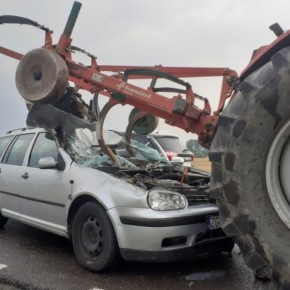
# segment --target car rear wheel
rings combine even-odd
[[[118,244],[113,227],[104,209],[98,204],[94,202],[87,202],[79,208],[73,221],[72,228],[72,240],[74,252],[77,259],[82,266],[91,271],[98,272],[111,270],[116,266],[120,259]]]

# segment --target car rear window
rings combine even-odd
[[[182,152],[185,150],[187,150],[185,146],[181,143],[180,139],[176,137],[154,136],[155,138],[160,144],[163,149],[163,150],[170,151],[178,152]]]
[[[18,136],[16,141],[13,145],[6,160],[5,156],[4,158],[4,162],[8,164],[17,165],[22,165],[26,152],[31,141],[34,136],[34,134],[27,134],[23,135],[20,135]]]

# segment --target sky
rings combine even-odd
[[[152,65],[195,67],[228,67],[240,73],[249,61],[253,50],[263,45],[268,44],[275,40],[275,36],[268,27],[277,21],[285,31],[290,28],[289,1],[281,0],[171,0],[81,0],[82,7],[72,35],[74,45],[82,48],[97,56],[98,65],[132,65],[145,66]],[[51,0],[47,1],[39,0],[0,0],[0,15],[15,15],[29,18],[52,29],[55,43],[63,31],[67,18],[74,2],[70,0]],[[27,111],[24,101],[17,91],[15,84],[15,73],[18,62],[0,54],[0,86],[1,90],[0,121],[0,135],[11,129],[25,127]],[[24,54],[35,48],[41,47],[44,43],[44,32],[35,28],[24,25],[6,24],[0,26],[0,32],[1,46],[8,47]],[[195,92],[209,99],[213,109],[217,106],[220,89],[220,78],[202,79],[189,79]],[[104,128],[124,131],[127,125],[128,115],[131,109],[127,106],[118,106],[109,113]],[[195,136],[185,133],[181,130],[159,122],[157,132],[177,135],[185,142]],[[89,65],[89,59],[76,55],[77,60]],[[89,100],[90,94],[83,92],[84,100]],[[102,105],[107,100],[103,98]]]

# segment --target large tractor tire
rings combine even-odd
[[[252,268],[258,277],[273,279],[284,289],[290,289],[290,48],[288,47],[275,54],[270,61],[246,78],[240,85],[239,91],[224,111],[220,118],[219,125],[214,141],[211,147],[210,158],[213,164],[213,171],[211,181],[211,194],[217,201],[220,211],[222,227],[228,235],[233,236],[241,251],[247,264]]]

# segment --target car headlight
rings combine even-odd
[[[162,190],[154,190],[149,192],[148,195],[148,203],[151,208],[155,210],[161,211],[166,210],[171,210],[182,209],[186,207],[187,205],[187,201],[184,195],[164,190],[160,189]]]

